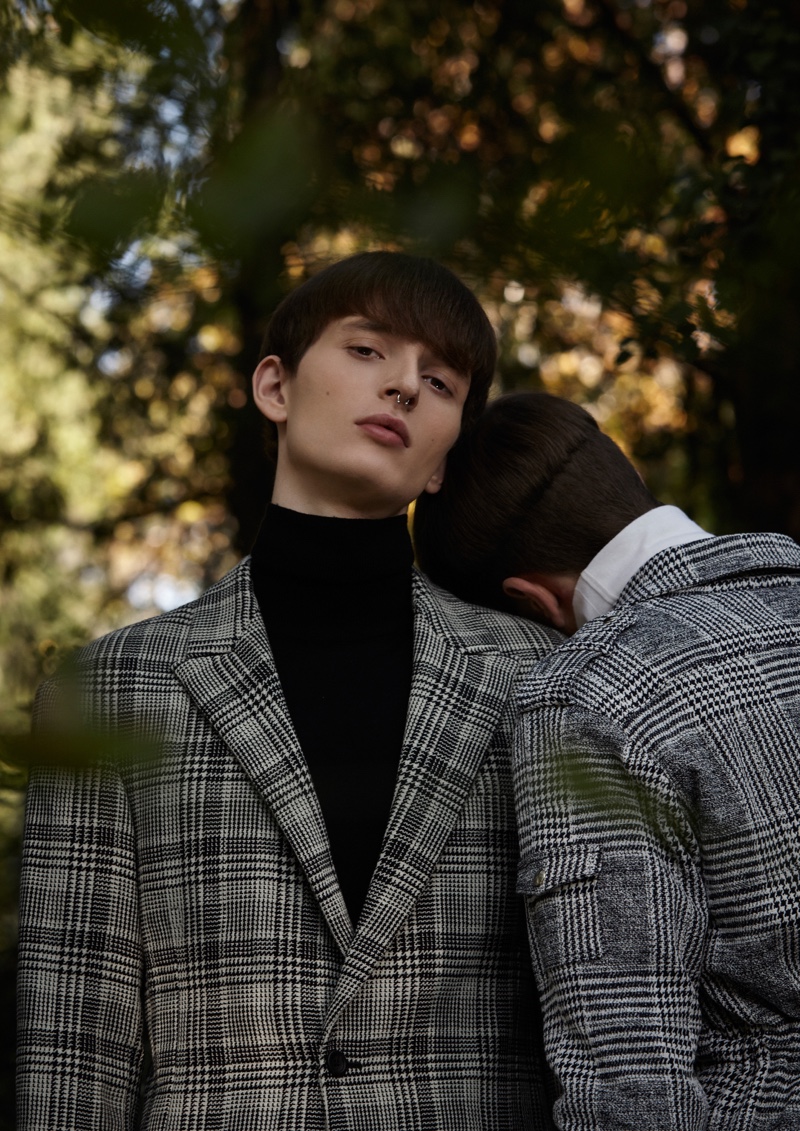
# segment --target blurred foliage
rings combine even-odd
[[[335,257],[370,247],[401,247],[442,258],[476,287],[502,343],[499,387],[541,387],[583,402],[636,460],[661,498],[681,504],[710,529],[780,529],[800,537],[800,453],[795,372],[800,351],[798,221],[800,3],[739,0],[487,0],[432,5],[415,0],[19,0],[0,10],[0,457],[2,703],[0,733],[23,731],[35,686],[75,645],[98,633],[189,599],[225,571],[250,544],[270,488],[259,423],[245,391],[269,310],[288,288]],[[21,773],[8,762],[0,816],[12,864],[19,822]],[[14,918],[3,909],[4,946],[10,945]],[[14,868],[0,896],[8,908]]]

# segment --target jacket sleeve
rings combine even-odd
[[[122,780],[113,767],[95,767],[83,769],[39,768],[31,773],[27,802],[21,878],[18,996],[18,1131],[127,1131],[135,1125],[142,1057],[141,956],[133,829]]]
[[[525,899],[533,961],[543,1005],[546,1052],[561,1091],[554,1110],[555,1123],[565,1131],[703,1131],[708,1119],[708,1100],[693,1070],[701,1022],[698,989],[708,918],[697,848],[690,825],[670,786],[621,732],[604,719],[577,707],[541,706],[522,712],[515,742],[515,781],[522,851],[518,887]]]

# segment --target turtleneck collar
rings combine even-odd
[[[385,519],[353,519],[324,517],[299,513],[273,504],[268,508],[252,552],[251,571],[252,583],[270,641],[279,652],[286,639],[306,643],[322,640],[357,643],[402,636],[411,639],[413,621],[412,586],[413,550],[404,515]]]
[[[405,515],[382,519],[353,519],[307,515],[271,503],[267,510],[252,551],[253,572],[312,581],[323,581],[357,586],[394,576],[410,576],[413,552]]]

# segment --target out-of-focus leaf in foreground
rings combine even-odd
[[[154,170],[133,170],[110,179],[88,179],[79,190],[65,227],[68,235],[93,249],[104,258],[110,257],[116,249],[125,247],[133,238],[137,228],[154,223],[165,194],[165,179]]]
[[[109,759],[142,761],[160,756],[160,746],[154,741],[88,729],[63,732],[41,730],[28,735],[8,734],[0,735],[0,761],[12,772],[35,766],[69,769],[89,769]]]
[[[311,122],[289,110],[280,108],[250,122],[211,169],[207,179],[192,199],[190,210],[197,227],[208,244],[229,255],[246,256],[252,253],[254,244],[301,220],[311,200],[315,167],[314,154],[314,130]]]

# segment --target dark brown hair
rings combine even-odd
[[[497,349],[495,334],[481,305],[471,291],[451,271],[432,260],[394,252],[380,251],[359,253],[321,270],[290,293],[277,307],[268,326],[260,357],[277,354],[290,373],[295,372],[303,355],[333,320],[357,314],[386,328],[388,332],[408,340],[422,342],[453,369],[469,378],[470,383],[462,420],[466,426],[483,411],[495,369]]]
[[[604,545],[635,518],[659,505],[643,483],[634,467],[614,442],[600,431],[593,417],[580,406],[546,393],[519,393],[494,400],[471,432],[463,434],[449,455],[442,491],[417,500],[414,519],[414,536],[419,563],[434,581],[466,600],[496,608],[513,609],[513,603],[501,592],[504,578],[534,572],[579,574]]]

